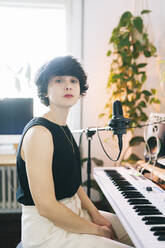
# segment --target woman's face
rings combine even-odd
[[[49,81],[47,94],[48,96],[50,105],[55,105],[59,107],[68,108],[69,108],[75,104],[78,100],[80,97],[80,85],[79,81],[76,77],[70,76],[55,76]]]

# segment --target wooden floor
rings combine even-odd
[[[0,213],[0,248],[15,248],[20,241],[21,239],[21,213]]]

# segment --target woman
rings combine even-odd
[[[130,242],[128,237],[116,216],[111,214],[105,214],[107,218],[102,215],[96,208],[87,196],[81,185],[81,175],[80,156],[78,148],[74,139],[66,123],[67,116],[70,109],[86,91],[88,87],[86,81],[87,78],[80,64],[71,56],[57,57],[40,68],[35,81],[38,89],[38,94],[42,102],[49,107],[49,111],[41,117],[32,119],[25,127],[18,150],[17,159],[17,170],[19,185],[17,192],[17,199],[22,205],[22,242],[24,248],[52,248],[97,247],[107,248],[131,247],[117,241],[125,242]]]

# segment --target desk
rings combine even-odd
[[[0,166],[15,166],[16,164],[16,154],[0,154]]]

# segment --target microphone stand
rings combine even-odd
[[[107,131],[112,130],[112,128],[108,126],[106,127],[94,128],[90,128],[78,130],[72,130],[72,133],[81,133],[85,132],[86,134],[86,135],[88,142],[88,151],[87,168],[87,194],[90,199],[91,193],[91,141],[93,136],[96,132],[97,131]]]
[[[87,194],[90,199],[91,180],[91,143],[92,137],[96,132],[97,131],[92,131],[88,129],[87,130],[86,135],[88,142],[88,153],[87,168]]]

